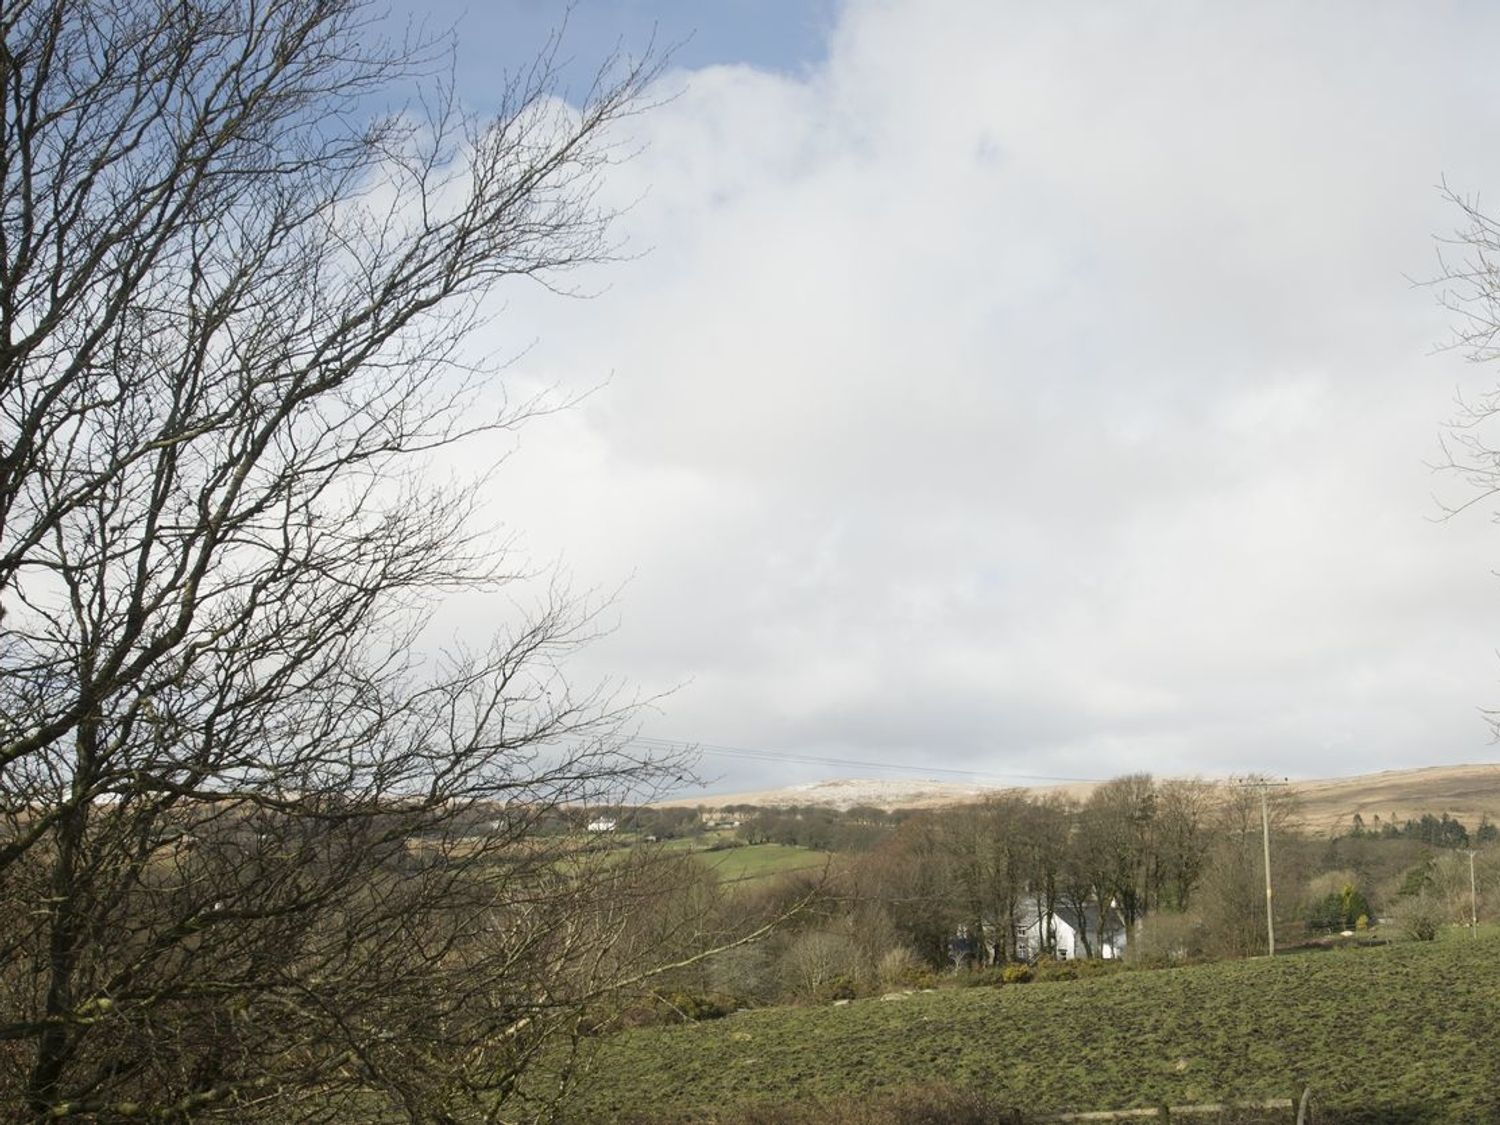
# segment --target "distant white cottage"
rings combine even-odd
[[[601,817],[588,823],[587,830],[592,833],[604,833],[616,831],[617,821],[613,818],[607,818]]]
[[[1059,905],[1050,916],[1039,911],[1032,901],[1022,906],[1017,923],[1017,944],[1019,956],[1028,961],[1047,953],[1060,960],[1082,959],[1091,956],[1112,960],[1123,957],[1127,939],[1126,927],[1115,908],[1105,909],[1103,931],[1101,935],[1099,906],[1095,903],[1087,904],[1081,917],[1076,910]],[[1080,931],[1087,925],[1087,943]]]

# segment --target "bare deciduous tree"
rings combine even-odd
[[[501,586],[508,566],[469,525],[477,486],[432,484],[421,469],[432,450],[521,423],[539,403],[484,410],[486,375],[456,362],[484,294],[503,278],[551,278],[612,251],[595,187],[611,156],[608,127],[640,106],[650,64],[608,67],[579,108],[557,99],[547,56],[509,86],[499,115],[480,122],[443,99],[370,122],[371,99],[420,72],[423,47],[374,47],[368,11],[358,0],[21,0],[0,7],[0,963],[0,1090],[37,1120],[95,1116],[488,1119],[521,1096],[547,1098],[565,1078],[570,1054],[556,1046],[630,968],[608,954],[650,874],[536,833],[549,810],[649,784],[658,765],[621,753],[616,734],[630,711],[603,692],[571,691],[559,665],[591,632],[590,615],[561,593],[485,651],[425,663],[410,655],[431,600],[449,589]],[[553,1078],[519,1089],[518,1077],[546,1062]]]
[[[1273,881],[1290,904],[1297,900],[1290,888],[1300,887],[1300,881],[1286,871],[1285,858],[1297,829],[1297,800],[1286,788],[1272,785],[1266,793],[1266,819],[1263,825],[1260,783],[1267,779],[1252,776],[1221,788],[1212,819],[1211,842],[1203,862],[1202,884],[1197,896],[1207,928],[1206,936],[1215,952],[1235,956],[1253,956],[1267,951],[1263,827],[1269,826],[1273,864]]]
[[[1100,905],[1112,900],[1132,938],[1136,933],[1136,924],[1148,909],[1148,879],[1153,853],[1159,790],[1149,774],[1133,774],[1115,778],[1096,787],[1085,801],[1080,814],[1081,835],[1086,852],[1092,857]],[[1099,910],[1100,947],[1104,944],[1105,910]]]
[[[1168,779],[1159,782],[1154,821],[1154,853],[1152,857],[1148,899],[1153,911],[1167,907],[1180,911],[1188,907],[1192,893],[1201,875],[1207,852],[1211,813],[1216,795],[1214,784],[1192,779]]]
[[[1445,346],[1460,351],[1475,365],[1489,365],[1500,361],[1500,221],[1484,209],[1477,198],[1462,195],[1443,184],[1443,196],[1462,215],[1462,223],[1452,236],[1439,240],[1439,267],[1437,275],[1427,283],[1437,289],[1439,303],[1453,315],[1453,329]],[[1442,456],[1435,468],[1456,476],[1464,483],[1465,495],[1461,500],[1444,503],[1444,514],[1451,517],[1472,507],[1492,504],[1500,494],[1500,435],[1496,432],[1500,417],[1500,385],[1492,385],[1474,394],[1459,394],[1457,411],[1442,441]],[[1493,731],[1500,737],[1500,709],[1485,712]]]

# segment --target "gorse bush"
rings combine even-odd
[[[1086,963],[1073,960],[1058,960],[1050,958],[1039,958],[1033,967],[1033,978],[1037,981],[1077,980],[1083,972],[1081,966]]]
[[[697,994],[678,991],[659,998],[660,1002],[673,1013],[684,1020],[697,1021],[723,1018],[737,1009],[739,1004],[736,998],[722,994]]]

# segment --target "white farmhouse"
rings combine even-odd
[[[1038,910],[1035,902],[1026,902],[1021,908],[1017,922],[1017,948],[1021,957],[1029,961],[1047,953],[1060,960],[1082,959],[1091,955],[1105,959],[1123,958],[1127,939],[1126,929],[1117,911],[1113,907],[1105,908],[1103,933],[1101,938],[1099,906],[1095,903],[1087,904],[1081,916],[1072,908],[1058,905],[1050,915]],[[1087,925],[1087,945],[1081,931]]]

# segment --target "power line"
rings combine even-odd
[[[646,748],[681,753],[695,753],[749,760],[794,764],[824,765],[846,768],[888,770],[920,775],[938,774],[980,781],[1022,781],[1068,783],[1099,783],[1105,779],[1072,776],[1023,773],[996,773],[925,765],[921,766],[820,755],[804,754],[641,736],[635,736],[629,742]]]

